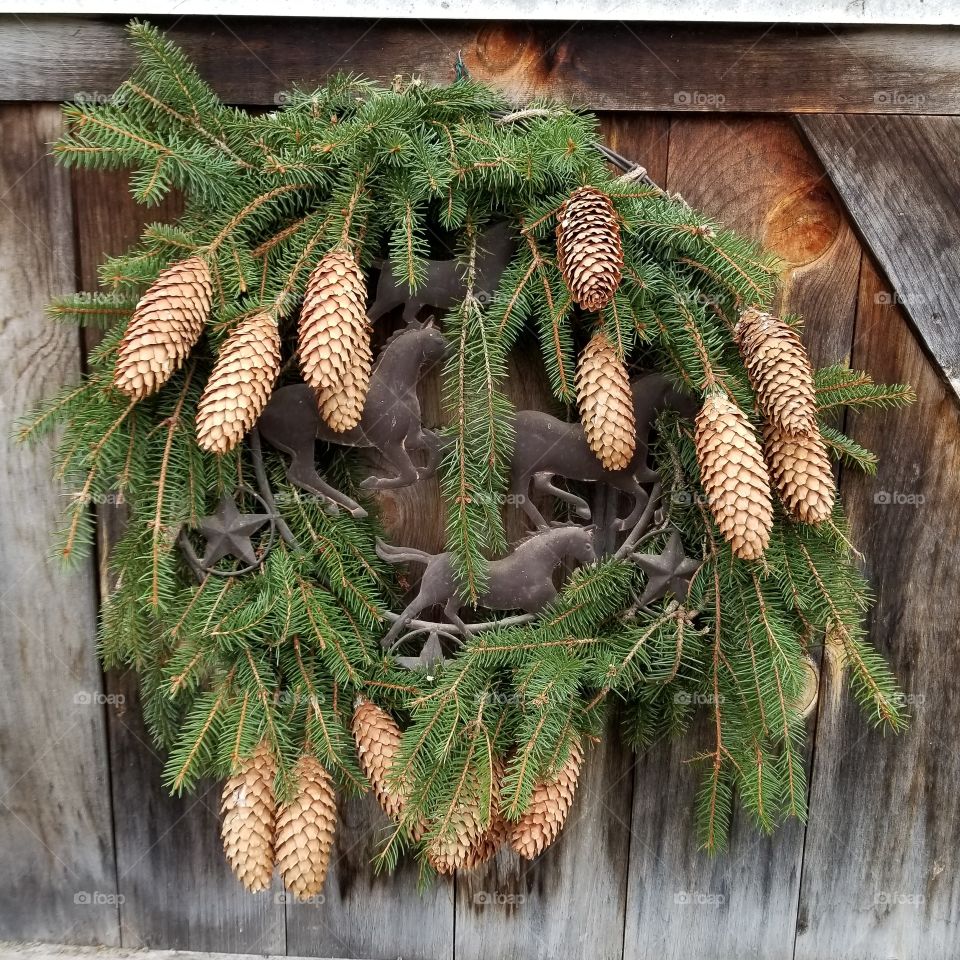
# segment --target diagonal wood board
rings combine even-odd
[[[879,303],[885,298],[901,304],[924,345],[955,395],[960,396],[960,233],[960,120],[954,117],[926,116],[809,115],[801,117],[799,122],[845,204],[855,224],[893,286],[875,293]]]

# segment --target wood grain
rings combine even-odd
[[[868,623],[871,639],[886,656],[904,688],[913,723],[905,734],[895,737],[871,729],[834,671],[828,671],[821,700],[797,933],[797,960],[899,958],[903,960],[946,960],[960,955],[960,822],[954,814],[960,807],[960,756],[955,739],[960,719],[960,650],[955,639],[960,603],[956,585],[960,538],[960,412],[895,305],[877,296],[887,288],[875,266],[864,258],[853,361],[880,380],[912,382],[919,402],[908,409],[854,417],[851,433],[881,457],[877,479],[846,473],[842,487],[855,545],[866,554],[866,571],[878,595]]]
[[[338,20],[280,20],[158,17],[225,98],[233,102],[275,105],[279,93],[297,82],[314,85],[336,70],[358,72],[386,81],[398,73],[417,73],[432,81],[449,82],[458,50],[475,77],[493,82],[518,99],[549,94],[595,109],[739,112],[820,112],[957,114],[960,110],[960,48],[957,28],[637,23],[492,23]],[[123,38],[123,23],[105,18],[7,16],[0,19],[0,56],[5,68],[0,80],[0,99],[61,100],[83,94],[89,98],[106,97],[128,74],[133,57]]]
[[[141,716],[137,679],[131,674],[110,673],[106,687],[118,704],[110,713],[110,746],[118,884],[124,899],[119,908],[124,945],[235,952],[285,953],[285,913],[278,883],[271,892],[250,897],[234,879],[223,856],[219,838],[219,788],[212,784],[193,797],[173,798],[167,795],[161,781],[163,759],[153,746]],[[181,209],[178,198],[168,198],[160,208],[139,208],[128,194],[126,173],[82,171],[73,176],[79,275],[83,289],[97,290],[97,266],[105,256],[117,254],[136,241],[144,222],[174,218]],[[112,587],[106,561],[110,549],[123,530],[123,515],[114,507],[99,510],[100,583],[103,595]],[[88,346],[100,338],[97,331],[88,330]]]
[[[704,747],[706,730],[696,730],[682,741],[654,747],[637,760],[624,947],[624,958],[711,956],[792,959],[804,835],[803,825],[792,821],[771,837],[762,837],[744,814],[735,814],[728,852],[714,859],[697,850],[693,808],[700,770],[684,762]],[[787,119],[675,118],[671,127],[667,188],[681,193],[688,202],[730,226],[769,245],[783,260],[781,309],[808,315],[805,340],[818,362],[846,358],[852,336],[860,255],[859,247],[815,159]]]
[[[0,936],[53,939],[81,943],[119,943],[115,862],[113,854],[104,690],[95,652],[95,592],[92,562],[69,576],[51,558],[52,539],[66,502],[63,489],[52,479],[51,442],[32,448],[16,445],[11,436],[16,418],[26,415],[36,403],[79,378],[79,341],[76,331],[44,321],[43,309],[54,295],[73,290],[74,272],[69,176],[48,162],[46,143],[60,134],[58,111],[49,105],[0,107],[0,212],[0,264],[0,350],[4,359],[0,377],[0,445],[3,467],[0,473],[0,615],[3,625],[0,671],[6,682],[0,702],[0,877]]]
[[[892,285],[877,291],[877,297],[895,298],[905,309],[921,339],[954,393],[960,397],[960,304],[956,295],[960,280],[960,241],[956,235],[960,216],[960,120],[944,117],[824,117],[803,119],[800,123],[833,179],[858,228]]]
[[[338,798],[339,820],[330,873],[317,903],[288,904],[287,929],[288,953],[324,957],[332,956],[370,960],[439,960],[453,956],[454,908],[452,889],[440,882],[421,896],[417,890],[417,867],[412,858],[405,861],[394,875],[374,875],[372,862],[391,827],[370,794],[360,798]]]

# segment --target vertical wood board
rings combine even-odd
[[[0,108],[0,265],[0,350],[0,444],[3,467],[0,476],[0,619],[3,625],[0,667],[6,685],[0,701],[0,877],[0,937],[46,938],[79,943],[118,943],[117,899],[104,712],[104,691],[95,653],[95,594],[92,562],[67,575],[52,557],[54,534],[66,503],[64,490],[54,479],[50,439],[32,448],[17,445],[12,438],[15,421],[42,400],[80,377],[77,330],[46,322],[43,309],[53,296],[75,289],[69,175],[48,161],[46,143],[60,134],[59,113],[53,106],[7,105]]]
[[[897,306],[878,296],[887,287],[873,264],[865,258],[860,290],[854,362],[881,380],[906,380],[915,386],[919,402],[910,408],[853,417],[852,433],[881,457],[877,478],[845,472],[843,487],[854,545],[865,554],[865,569],[878,597],[867,623],[871,640],[887,657],[904,690],[912,725],[898,737],[872,729],[850,696],[837,663],[826,658],[798,922],[797,960],[897,958],[901,960],[946,960],[960,955],[960,819],[960,757],[955,736],[960,723],[960,689],[956,683],[960,654],[956,638],[960,609],[955,573],[960,563],[960,415],[953,397],[922,352]]]

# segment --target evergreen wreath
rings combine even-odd
[[[148,729],[167,753],[165,785],[181,793],[206,776],[225,780],[223,844],[236,874],[251,891],[269,886],[275,867],[296,896],[310,897],[323,885],[335,827],[334,790],[373,790],[393,824],[382,843],[382,867],[414,846],[427,874],[477,866],[504,845],[533,858],[557,836],[572,801],[584,753],[616,708],[625,738],[639,750],[707,715],[697,813],[702,846],[724,848],[735,793],[762,831],[805,813],[804,710],[812,650],[821,645],[846,668],[851,689],[870,721],[898,731],[906,722],[895,682],[862,629],[869,596],[837,504],[831,458],[873,473],[875,456],[837,429],[841,410],[909,403],[912,392],[838,365],[812,371],[794,318],[769,315],[779,265],[772,256],[696,212],[600,144],[594,117],[546,100],[519,109],[461,71],[449,87],[399,79],[388,89],[344,75],[311,92],[295,90],[270,114],[225,107],[180,51],[148,24],[130,25],[140,65],[108,103],[65,105],[68,132],[52,149],[65,165],[133,168],[131,191],[145,205],[180,190],[186,211],[176,224],[150,224],[138,246],[100,268],[107,295],[63,297],[50,307],[54,319],[106,328],[83,380],[46,403],[20,434],[34,441],[60,426],[59,471],[73,492],[58,553],[69,564],[85,557],[95,535],[91,504],[118,495],[127,507],[126,533],[111,552],[117,587],[105,601],[99,642],[104,665],[137,670]],[[415,482],[439,469],[449,551],[437,557],[380,541],[367,490]],[[555,398],[581,420],[512,409],[504,394],[509,352],[537,341]],[[440,359],[447,426],[437,433],[421,425],[415,385],[423,365]],[[576,480],[633,495],[624,518],[594,518]],[[373,318],[402,303],[405,322],[373,362]],[[391,563],[427,565],[405,612]],[[520,508],[531,518],[531,535],[510,551],[502,516]],[[378,448],[387,471],[359,482],[354,446]],[[558,593],[552,567],[579,560]],[[500,609],[464,623],[460,608]],[[439,601],[447,616],[417,619]]]

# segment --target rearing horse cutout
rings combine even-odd
[[[319,439],[336,445],[377,449],[394,472],[393,476],[367,478],[361,485],[361,489],[383,489],[406,486],[434,473],[437,465],[438,447],[435,435],[423,429],[417,386],[423,368],[439,360],[446,350],[446,342],[439,330],[430,324],[413,323],[396,333],[383,348],[374,367],[361,419],[357,427],[343,433],[335,433],[320,419],[314,393],[307,384],[290,385],[275,391],[257,423],[261,436],[275,448],[291,457],[286,476],[293,485],[330,501],[333,513],[341,506],[355,517],[366,517],[366,511],[347,495],[327,484],[316,469],[314,442]],[[410,457],[415,451],[426,454],[426,466],[418,467]]]

